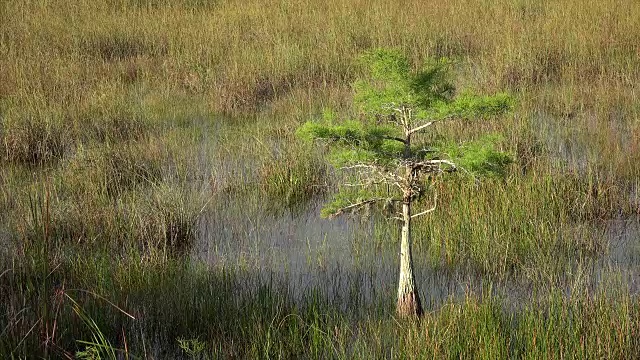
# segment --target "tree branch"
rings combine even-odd
[[[435,210],[437,206],[437,194],[435,194],[434,197],[434,203],[433,207],[429,209],[413,215],[411,217],[412,219],[420,216],[425,215],[434,211],[436,211]]]
[[[382,105],[381,108],[387,110],[392,110],[401,114],[402,114],[403,110],[403,108],[397,107],[397,104],[393,103],[388,103],[390,104]]]
[[[370,173],[369,176],[376,176],[376,179],[372,179],[371,182],[377,183],[381,183],[394,184],[403,180],[400,176],[391,171],[389,171],[382,166],[375,165],[369,164],[364,164],[360,163],[352,165],[342,167],[338,170],[364,170]]]
[[[387,136],[383,136],[383,139],[392,140],[398,141],[404,144],[408,143],[405,141],[407,140],[397,137]]]
[[[457,168],[456,164],[448,160],[442,160],[436,159],[438,160],[431,160],[413,163],[412,166],[414,169],[432,172],[436,171],[441,172],[442,170],[440,166],[444,164],[450,166],[449,171],[455,171]]]
[[[409,130],[408,134],[410,135],[423,129],[430,126],[439,121],[440,120],[432,120],[425,124],[419,126],[410,130]]]
[[[428,122],[415,128],[410,130],[409,133],[410,134],[417,132],[438,122],[440,122],[451,119],[455,117],[454,115],[447,115],[442,118],[433,120],[431,120]],[[425,120],[427,119],[423,119],[421,120]]]
[[[361,201],[357,203],[351,204],[347,206],[338,209],[330,215],[329,214],[330,219],[335,217],[345,213],[345,212],[365,206],[380,201],[387,201],[390,199],[386,198],[372,198],[374,199],[369,199]]]

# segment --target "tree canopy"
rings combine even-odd
[[[346,205],[361,203],[367,196],[377,198],[373,186],[397,182],[396,175],[410,163],[432,174],[464,169],[465,173],[480,176],[504,175],[505,165],[510,164],[510,156],[495,149],[494,144],[500,139],[499,135],[491,134],[476,141],[461,143],[450,141],[443,143],[428,143],[418,135],[439,122],[456,119],[478,121],[509,111],[513,105],[513,100],[509,95],[502,93],[489,96],[477,96],[466,93],[458,96],[450,78],[451,63],[447,59],[429,60],[418,70],[414,71],[406,57],[398,50],[379,49],[363,54],[359,62],[363,66],[365,75],[353,83],[354,95],[354,104],[359,114],[350,118],[339,118],[333,111],[326,109],[320,118],[303,124],[298,131],[299,136],[308,140],[322,140],[330,145],[329,160],[337,169],[348,170],[358,179],[362,189],[355,191],[347,187],[337,194],[334,202],[326,206],[322,214],[329,216]]]

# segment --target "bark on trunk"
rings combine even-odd
[[[403,192],[403,222],[401,244],[399,284],[398,292],[397,309],[398,315],[402,317],[420,317],[423,311],[418,293],[416,289],[413,268],[411,245],[411,204],[413,196],[412,189],[415,179],[414,169],[410,166],[406,166],[406,177]],[[411,112],[403,107],[403,123],[405,130],[405,140],[404,159],[410,159],[411,155]]]
[[[402,229],[400,269],[397,308],[398,315],[402,317],[418,317],[422,315],[423,311],[418,293],[416,289],[413,268],[411,245],[411,208],[410,199],[405,199],[403,206],[403,219],[404,221]]]

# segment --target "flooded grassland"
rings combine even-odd
[[[639,4],[624,0],[584,4],[577,0],[531,3],[520,1],[438,2],[410,1],[396,10],[385,2],[306,1],[219,3],[184,1],[106,1],[55,5],[47,1],[5,2],[0,7],[0,357],[5,358],[547,358],[636,358],[640,356],[640,115]],[[327,164],[325,148],[303,143],[294,134],[300,124],[330,108],[353,117],[351,82],[360,74],[354,59],[363,51],[379,46],[399,48],[416,63],[443,56],[453,59],[456,87],[482,94],[507,90],[518,102],[511,114],[482,121],[452,121],[434,126],[425,139],[465,143],[491,131],[502,136],[498,146],[514,159],[504,177],[475,180],[454,174],[436,183],[438,210],[414,223],[414,254],[417,286],[427,313],[417,322],[395,316],[400,230],[397,223],[374,212],[331,219],[320,218],[320,209],[335,192],[341,175]]]

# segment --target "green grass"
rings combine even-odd
[[[2,340],[2,348],[16,356],[32,355],[36,352],[53,356],[63,356],[65,351],[82,351],[94,332],[121,352],[125,349],[138,356],[173,357],[182,354],[177,339],[197,339],[206,345],[202,353],[214,357],[270,358],[285,357],[328,358],[417,358],[433,357],[474,358],[607,357],[628,357],[638,353],[637,335],[640,330],[636,320],[640,312],[636,302],[623,292],[579,292],[568,297],[553,291],[509,312],[501,299],[467,292],[463,300],[448,301],[429,313],[418,323],[395,320],[393,301],[388,301],[379,308],[353,309],[354,298],[346,297],[341,302],[329,301],[324,289],[310,289],[303,299],[294,301],[287,291],[287,285],[275,282],[263,283],[254,275],[222,269],[211,270],[172,262],[144,265],[128,262],[114,262],[106,254],[88,259],[69,259],[58,267],[52,275],[16,267],[3,276],[3,300],[22,299],[21,312],[6,325]],[[45,334],[23,338],[33,325]],[[41,342],[46,335],[54,336],[49,347]],[[75,316],[78,307],[83,310],[84,318]],[[118,309],[115,304],[126,309],[133,319]],[[7,311],[12,302],[3,301]],[[80,290],[91,287],[91,293]]]
[[[138,358],[187,357],[184,348],[204,346],[200,358],[635,358],[639,352],[637,295],[626,274],[638,264],[607,263],[616,245],[607,228],[612,220],[639,219],[640,137],[640,63],[636,38],[640,38],[640,5],[633,0],[491,1],[403,2],[402,6],[374,0],[301,0],[228,2],[131,0],[56,2],[33,0],[0,4],[0,330],[0,358],[63,357],[90,350],[83,341],[107,343]],[[507,91],[518,99],[512,116],[473,122],[455,121],[426,135],[435,142],[478,140],[486,132],[501,135],[500,148],[515,158],[504,178],[477,182],[456,178],[437,184],[438,211],[416,223],[415,255],[426,268],[448,273],[457,271],[498,288],[470,291],[433,304],[419,325],[394,320],[394,283],[380,284],[374,300],[362,300],[362,274],[387,271],[381,268],[346,268],[307,289],[302,299],[291,290],[300,284],[230,254],[218,264],[195,260],[203,215],[229,213],[227,229],[252,259],[260,256],[261,233],[247,226],[294,218],[334,189],[336,182],[323,152],[296,140],[295,128],[329,108],[354,115],[351,82],[361,73],[355,58],[373,47],[393,47],[408,55],[414,65],[444,55],[452,60],[458,90],[486,94]],[[357,253],[396,253],[398,230],[393,223],[362,220],[353,247]],[[331,259],[313,259],[312,273],[334,270]],[[524,292],[521,300],[500,294],[505,283]],[[285,248],[310,239],[288,239]],[[136,317],[131,320],[104,298]],[[310,251],[301,257],[322,256]]]

